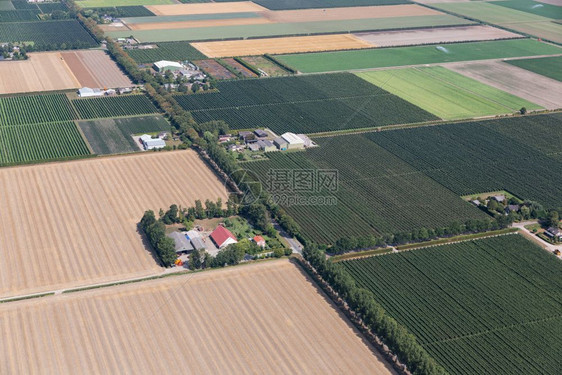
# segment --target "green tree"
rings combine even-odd
[[[173,240],[168,237],[164,236],[160,238],[157,244],[157,248],[160,258],[165,267],[172,266],[177,258],[177,254],[175,252],[175,245]]]

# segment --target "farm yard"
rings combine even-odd
[[[29,60],[5,61],[0,64],[0,94],[27,93],[45,91],[51,91],[73,89],[81,87],[80,83],[64,60],[59,52],[45,52],[41,53],[29,53]]]
[[[46,22],[22,22],[0,23],[0,42],[17,42],[21,41],[32,42],[36,45],[56,45],[60,46],[65,43],[66,48],[86,48],[97,47],[97,43],[78,21],[74,20],[54,20]]]
[[[513,94],[538,104],[548,109],[556,109],[562,107],[562,82],[554,80],[521,68],[506,63],[502,61],[490,61],[486,62],[468,62],[464,63],[447,65],[448,68],[461,74],[501,90],[513,93]]]
[[[218,80],[225,80],[237,78],[235,74],[226,68],[215,60],[209,59],[203,60],[197,60],[193,61],[197,66],[207,74],[214,78]]]
[[[0,178],[4,194],[0,195],[0,211],[6,214],[0,216],[0,297],[5,297],[91,283],[109,281],[151,274],[161,270],[146,248],[137,230],[137,224],[145,210],[167,208],[173,203],[187,207],[193,205],[196,199],[215,201],[219,197],[226,201],[227,196],[224,186],[206,166],[194,151],[181,151],[168,153],[154,153],[0,169]],[[29,261],[37,258],[37,254],[41,254],[41,261]],[[34,211],[42,213],[38,215],[27,214]],[[150,178],[146,179],[146,171],[150,171]]]
[[[92,149],[95,154],[116,154],[140,151],[139,145],[135,143],[132,137],[133,134],[151,133],[165,131],[170,132],[170,124],[160,115],[154,115],[150,116],[145,116],[125,118],[114,118],[84,121],[79,122],[80,127]]]
[[[221,57],[274,54],[304,52],[312,52],[332,50],[342,50],[366,48],[371,48],[375,46],[350,34],[332,34],[327,35],[275,38],[268,38],[227,41],[201,42],[192,43],[191,45],[207,56],[212,58]]]
[[[337,137],[314,139],[321,146],[304,152],[282,153],[268,153],[268,161],[253,161],[242,164],[243,168],[248,169],[261,177],[264,185],[272,195],[293,195],[305,197],[330,196],[337,198],[337,205],[302,205],[280,204],[297,222],[302,228],[303,235],[309,240],[319,243],[333,243],[343,236],[360,236],[394,233],[416,229],[444,227],[455,221],[463,222],[470,219],[482,219],[486,216],[482,212],[461,199],[456,195],[419,171],[362,135],[350,135]],[[279,191],[267,181],[269,170],[338,170],[338,182],[337,191],[323,191],[310,193],[294,191]]]
[[[141,94],[135,95],[91,98],[79,99],[75,99],[71,101],[81,119],[86,119],[109,118],[157,113],[157,109],[147,96]]]
[[[204,59],[207,57],[186,42],[171,42],[169,43],[163,42],[158,44],[158,48],[144,49],[130,49],[125,52],[139,64],[152,63],[161,60],[179,61],[190,60],[197,60]]]
[[[291,73],[286,70],[279,65],[270,60],[263,56],[247,56],[242,58],[243,61],[259,70],[260,70],[268,76],[271,77],[285,76],[291,74]]]
[[[344,266],[360,287],[368,289],[387,312],[416,336],[417,340],[450,374],[497,373],[524,374],[557,374],[562,366],[557,343],[562,339],[562,324],[560,318],[562,303],[561,285],[559,275],[562,271],[562,265],[555,257],[518,235],[503,236],[342,262]]]
[[[218,120],[224,120],[234,129],[249,129],[266,125],[275,132],[281,133],[287,131],[308,133],[361,128],[437,120],[437,117],[351,74],[344,73],[340,74],[305,76],[242,81],[220,82],[217,86],[219,92],[193,95],[178,95],[174,98],[185,110],[190,111],[195,119],[199,122]]]
[[[88,51],[85,50],[81,51],[76,51],[62,52],[61,55],[64,60],[71,70],[73,74],[80,83],[80,87],[101,88],[108,88],[129,87],[133,85],[131,81],[119,68],[116,64],[104,51],[98,50],[94,50]]]
[[[490,26],[476,25],[470,26],[446,27],[437,28],[402,30],[357,33],[355,36],[378,47],[404,46],[430,44],[475,41],[482,41],[500,39],[521,38],[520,35]]]
[[[555,141],[560,139],[560,114],[530,116],[523,118],[507,118],[476,122],[460,123],[422,128],[373,133],[366,136],[382,147],[460,196],[490,191],[506,190],[520,198],[537,202],[548,208],[562,207],[562,163],[552,160],[538,145],[550,144],[549,153],[561,152],[560,143]],[[508,125],[513,132],[516,126],[521,135],[506,135]],[[533,129],[535,123],[540,130],[535,136],[527,129]],[[539,141],[540,134],[546,135],[551,141]],[[523,134],[530,134],[526,138]]]
[[[175,365],[178,358],[189,358],[189,373],[308,373],[319,371],[325,374],[364,373],[387,375],[395,373],[365,341],[329,300],[297,266],[284,259],[251,265],[152,281],[138,285],[125,285],[112,288],[63,295],[43,300],[34,300],[0,305],[0,335],[7,339],[0,342],[0,372],[38,372],[48,370],[59,374],[102,373],[121,373],[124,365],[134,373],[159,372],[170,374],[186,374],[185,366]],[[279,351],[279,343],[284,343],[284,349]],[[32,355],[37,361],[25,360]],[[46,346],[53,350],[40,350]],[[175,328],[170,329],[171,320]]]
[[[443,119],[449,120],[514,113],[524,106],[528,110],[537,110],[542,108],[540,106],[505,92],[441,67],[419,67],[414,68],[383,70],[370,72],[358,73],[358,76],[372,83],[384,88],[388,91],[426,110]]]
[[[254,78],[258,76],[251,70],[233,58],[227,58],[222,60],[222,61],[228,65],[230,70],[232,70],[238,74],[245,78]]]
[[[463,61],[546,55],[556,55],[562,53],[562,49],[556,46],[529,39],[519,39],[517,40],[506,40],[447,44],[443,46],[421,46],[329,52],[322,52],[311,54],[296,54],[275,56],[283,63],[297,70],[305,73],[368,69],[397,66],[430,64]]]
[[[558,68],[562,65],[562,56],[557,56],[555,57],[551,57],[528,59],[507,60],[506,62],[510,64],[529,71],[554,79],[562,82],[562,70]]]

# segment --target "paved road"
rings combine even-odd
[[[303,245],[296,239],[292,237],[287,233],[283,230],[283,229],[276,221],[272,219],[271,222],[274,227],[286,241],[291,249],[293,250],[293,253],[297,253],[302,255]]]
[[[560,250],[562,253],[562,244],[554,245],[543,240],[527,229],[526,230],[525,226],[531,224],[536,224],[538,221],[524,221],[526,222],[514,223],[512,226],[518,228],[521,233],[527,238],[536,243],[543,248],[553,253],[556,250]],[[562,255],[558,257],[562,259]]]

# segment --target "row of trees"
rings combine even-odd
[[[352,310],[359,314],[365,324],[382,339],[385,344],[397,355],[401,362],[406,364],[408,368],[413,374],[440,375],[447,373],[427,352],[417,341],[415,337],[407,329],[386,313],[383,307],[376,301],[374,296],[370,291],[358,287],[353,279],[341,265],[327,260],[324,253],[315,244],[308,244],[303,251],[303,256],[318,273],[347,303]]]
[[[165,267],[171,266],[175,261],[177,257],[175,251],[175,245],[173,240],[166,236],[164,222],[160,219],[156,219],[155,213],[151,210],[147,210],[144,214],[139,224],[140,228],[146,235],[152,247],[155,251],[157,256]]]
[[[175,204],[171,205],[167,211],[160,210],[160,218],[166,225],[170,225],[176,223],[192,222],[197,219],[228,217],[236,215],[239,213],[239,206],[231,195],[226,203],[226,207],[223,207],[223,203],[221,198],[218,198],[216,202],[207,199],[204,204],[200,200],[196,200],[194,206],[187,208],[182,208]]]

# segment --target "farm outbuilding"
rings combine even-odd
[[[280,136],[288,143],[287,149],[303,149],[305,146],[305,141],[295,134],[290,132],[285,133]]]
[[[256,129],[254,132],[255,135],[259,138],[265,138],[269,135],[268,134],[265,130],[260,129]]]
[[[81,98],[89,97],[93,97],[102,96],[103,94],[103,92],[99,89],[97,88],[93,89],[88,87],[84,87],[80,89],[79,88],[78,93]]]
[[[284,151],[282,150],[287,150],[287,149],[289,145],[287,141],[282,137],[275,138],[273,142],[278,149]]]
[[[165,147],[166,145],[165,141],[159,138],[153,138],[149,135],[145,134],[140,137],[141,141],[145,150],[159,149]]]
[[[190,237],[191,243],[193,246],[195,250],[202,250],[206,249],[205,243],[203,241],[201,237]]]
[[[153,68],[157,71],[162,73],[168,70],[173,71],[171,72],[183,70],[186,68],[183,65],[177,62],[169,61],[165,60],[161,60],[161,61],[156,62],[153,64]]]
[[[179,254],[186,254],[193,251],[194,249],[193,245],[191,243],[187,238],[185,234],[178,232],[173,232],[167,235],[167,236],[173,240],[174,240],[175,248],[175,252]]]
[[[276,146],[271,141],[267,140],[259,140],[257,143],[258,146],[260,150],[264,150],[262,151],[267,152],[275,151],[277,150]]]
[[[222,226],[218,226],[210,235],[210,237],[219,249],[223,248],[231,244],[234,244],[238,242],[235,236],[226,228]]]

